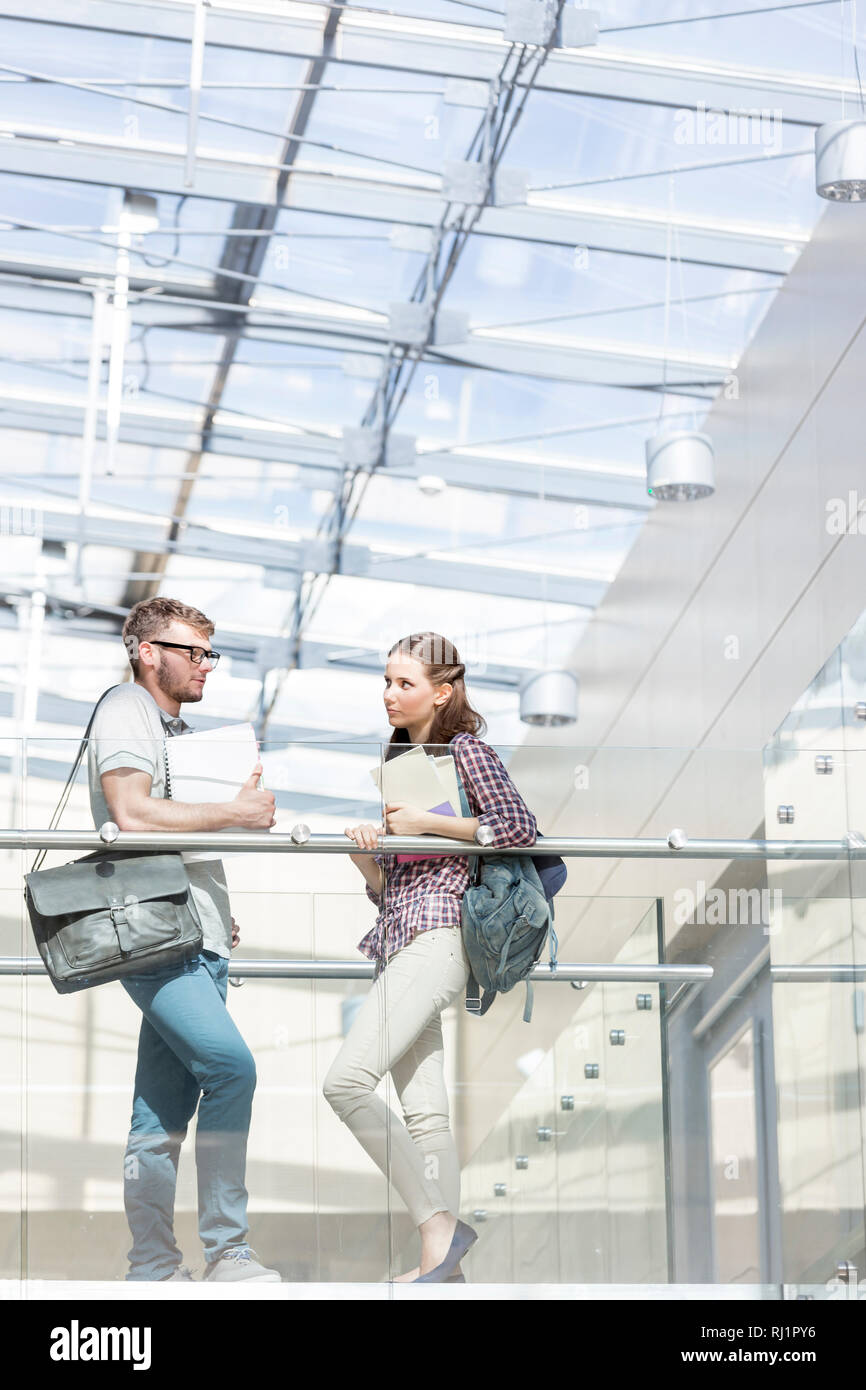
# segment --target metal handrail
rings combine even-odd
[[[706,965],[623,965],[600,963],[559,963],[554,970],[549,964],[535,966],[529,977],[534,982],[563,983],[580,982],[675,983],[704,982],[713,978],[713,968]],[[316,959],[297,960],[261,959],[234,959],[229,962],[229,977],[244,979],[309,979],[342,980],[371,979],[375,970],[372,962]],[[0,976],[42,975],[45,968],[39,956],[17,957],[0,957]]]
[[[532,852],[582,858],[612,858],[802,860],[866,859],[866,843],[859,834],[836,840],[679,839],[673,844],[674,831],[669,838],[545,837],[533,846],[496,846],[429,835],[381,836],[377,850],[361,850],[343,835],[310,834],[298,839],[296,832],[307,827],[297,827],[291,832],[225,831],[210,833],[165,832],[120,832],[110,840],[112,849],[214,851],[226,853],[263,852],[314,853],[325,854],[422,853],[427,857],[479,854],[516,855]],[[0,830],[0,850],[98,850],[107,844],[98,831],[40,830]]]
[[[559,962],[554,970],[549,964],[538,964],[529,975],[533,983],[589,983],[604,982],[686,984],[705,984],[714,977],[712,966],[700,964],[671,965],[655,964],[639,965],[631,964]],[[374,978],[374,963],[366,961],[314,959],[262,959],[234,959],[229,962],[229,977],[234,979],[363,980]],[[773,983],[792,983],[814,981],[856,981],[866,979],[866,964],[826,965],[821,964],[791,965],[772,965],[770,972]],[[0,957],[0,977],[42,975],[46,970],[39,956],[17,957]]]
[[[789,965],[781,964],[770,966],[770,976],[773,983],[830,982],[850,982],[866,980],[866,964],[801,964]]]

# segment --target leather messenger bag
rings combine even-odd
[[[42,850],[25,878],[25,899],[37,948],[58,993],[69,993],[190,958],[202,949],[202,928],[181,854],[156,851],[99,851],[65,865],[47,870],[39,869],[48,851]],[[95,707],[49,829],[56,828],[82,761],[95,715],[106,691]]]

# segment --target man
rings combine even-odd
[[[206,1261],[205,1280],[280,1282],[279,1272],[263,1268],[247,1243],[246,1144],[256,1078],[254,1060],[226,1008],[228,958],[239,934],[231,916],[224,870],[218,859],[188,864],[191,893],[203,927],[203,950],[190,961],[138,972],[121,981],[142,1014],[131,1128],[124,1166],[124,1201],[132,1236],[128,1280],[191,1280],[174,1237],[174,1204],[179,1151],[190,1120],[198,1107],[196,1143],[199,1225]],[[262,769],[259,763],[233,802],[192,804],[167,799],[164,738],[192,732],[179,714],[182,703],[201,701],[207,676],[220,657],[209,645],[215,626],[202,612],[173,600],[159,597],[135,605],[122,629],[135,680],[114,689],[98,707],[89,746],[90,801],[95,825],[114,820],[121,831],[215,831],[233,826],[265,830],[275,823],[275,797],[257,786]]]

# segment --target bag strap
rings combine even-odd
[[[467,1012],[483,1017],[492,1005],[497,996],[497,990],[486,990],[481,998],[481,988],[470,966],[470,973],[467,981],[464,1005]]]
[[[523,1015],[523,1021],[530,1024],[532,1016],[534,997],[534,988],[532,982],[528,979],[525,980],[525,1003]]]
[[[466,790],[455,761],[455,771],[457,782],[461,814],[465,817],[471,817],[472,813]],[[477,855],[467,856],[469,873],[469,886],[477,886],[480,877],[481,856]]]
[[[68,802],[71,791],[81,765],[98,708],[107,695],[114,689],[118,688],[117,684],[103,692],[95,704],[75,758],[74,763],[49,824],[48,829],[52,831],[56,828]],[[37,872],[47,855],[49,849],[44,848],[38,853],[29,872]]]
[[[471,968],[467,982],[464,1005],[467,1012],[482,1016],[492,1004],[494,995],[490,996],[485,992],[484,1000],[481,999],[481,988]],[[480,880],[482,857],[476,854],[468,856],[468,887],[476,887]],[[461,813],[465,816],[471,816],[472,812],[462,778],[455,764]]]
[[[470,968],[469,977],[467,981],[465,999],[465,1008],[467,1012],[480,1014],[481,1008],[480,987],[474,973]]]

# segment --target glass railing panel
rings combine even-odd
[[[316,1040],[320,1033],[316,981],[248,978],[228,987],[230,1013],[255,1059],[257,1079],[247,1151],[250,1240],[265,1266],[285,1269],[285,1277],[299,1282],[320,1281],[323,1244],[319,1237],[320,1189],[328,1185],[330,1166],[319,1154],[320,1092],[316,1085]],[[276,914],[257,917],[254,893],[238,895],[236,918],[246,928],[237,951],[247,958],[279,958],[287,946],[290,954],[310,949],[317,903],[312,894],[288,893],[274,903]],[[272,943],[283,927],[286,946],[275,949]],[[188,1248],[196,1250],[195,1238]]]
[[[585,984],[574,997],[574,1017],[555,1043],[557,1092],[572,1099],[573,1111],[560,1110],[559,1121],[564,1132],[558,1141],[561,1274],[564,1283],[591,1284],[610,1280],[610,1247],[608,1238],[607,1193],[608,1120],[604,984]]]
[[[27,1061],[27,1038],[22,1026],[22,979],[14,977],[0,977],[0,1152],[0,1279],[19,1279],[22,1275],[22,1255],[26,1241],[25,1215],[26,1169],[23,1108]],[[15,957],[31,949],[26,935],[21,880],[24,858],[22,851],[1,849],[0,854],[0,955]],[[23,747],[20,739],[4,738],[0,740],[0,802],[4,827],[23,829],[25,825]]]
[[[365,1156],[325,1103],[320,1087],[344,1025],[343,995],[358,989],[359,982],[247,978],[239,989],[229,984],[228,1008],[256,1062],[258,1076],[247,1154],[250,1239],[262,1258],[296,1281],[383,1277],[388,1268],[387,1236],[381,1216],[389,1210],[387,1184],[378,1170],[362,1172]],[[123,1278],[130,1239],[123,1211],[123,1149],[129,1121],[140,1014],[118,982],[58,999],[47,978],[3,979],[4,996],[16,1001],[14,1028],[29,1058],[27,1082],[11,1091],[25,1111],[15,1130],[24,1135],[23,1204],[27,1219],[24,1266],[29,1278]],[[240,926],[241,942],[233,955],[245,961],[357,958],[356,944],[369,928],[372,909],[349,857],[236,853],[223,858],[232,914]],[[30,813],[36,824],[46,825],[78,744],[40,739],[28,747]],[[316,833],[342,833],[343,825],[323,790],[321,803],[293,805],[292,774],[312,750],[308,746],[276,765],[289,785],[276,791],[281,830],[304,818]],[[175,1230],[191,1265],[199,1266],[194,1121],[180,1155]],[[6,894],[18,919],[18,939],[7,955],[36,954],[28,924],[24,932],[19,865],[9,865]],[[61,824],[64,828],[93,828],[82,771]],[[354,807],[360,818],[376,818],[375,786],[368,777],[371,792]],[[51,852],[47,866],[83,856],[82,849]],[[376,765],[379,746],[361,750],[365,764]]]
[[[516,1227],[519,1222],[519,1206],[522,1173],[517,1170],[511,1135],[511,1118],[507,1112],[494,1125],[477,1154],[477,1161],[465,1166],[461,1176],[461,1218],[478,1230],[479,1240],[462,1263],[466,1277],[474,1282],[514,1283],[514,1251]]]
[[[624,1283],[663,1283],[668,1278],[663,1095],[659,999],[657,983],[613,981],[603,983],[605,1092],[607,1140],[605,1158],[607,1185],[607,1240],[610,1280]],[[658,914],[653,904],[617,955],[617,963],[624,966],[658,964]]]
[[[755,1026],[749,1022],[709,1065],[709,1113],[712,1178],[711,1192],[713,1248],[716,1280],[721,1283],[759,1284],[761,1280],[761,1220],[758,1154]]]
[[[316,979],[308,984],[313,1004],[312,1026],[306,1037],[298,1033],[293,1064],[294,1093],[285,1097],[286,1108],[296,1105],[298,1093],[309,1096],[308,1133],[304,1136],[310,1155],[302,1247],[317,1279],[326,1282],[371,1282],[388,1276],[393,1241],[392,1200],[387,1181],[327,1103],[322,1090],[329,1068],[347,1035],[370,986],[370,980]],[[312,897],[314,907],[311,955],[315,960],[360,960],[355,947],[370,925],[370,903],[351,886],[360,878],[348,861],[321,859],[318,869],[319,876],[338,876],[347,883],[345,893],[317,891]],[[286,1079],[285,1067],[280,1069],[283,1085]]]
[[[781,981],[773,984],[772,999],[777,1112],[779,1207],[785,1280],[794,1283],[820,1282],[832,1276],[839,1261],[852,1260],[863,1275],[864,1219],[866,1212],[863,1171],[864,1095],[858,997],[862,985],[849,980]]]
[[[667,1272],[665,1160],[658,985],[623,981],[590,983],[578,991],[565,984],[536,986],[536,1008],[569,1015],[551,1049],[533,1048],[527,1028],[526,1051],[516,1061],[526,1079],[463,1172],[473,1199],[484,1213],[483,1238],[467,1261],[476,1280],[488,1281],[504,1257],[506,1222],[510,1219],[513,1280],[518,1283],[665,1282]],[[639,920],[614,964],[633,967],[658,963],[658,914],[656,904],[609,901],[611,917]],[[490,1228],[495,1227],[495,1239],[487,1243]]]
[[[465,1264],[467,1278],[490,1283],[661,1283],[667,1279],[667,1230],[688,1203],[681,1162],[666,1166],[665,1105],[681,1096],[688,1163],[705,1171],[698,1212],[675,1240],[695,1257],[675,1266],[678,1280],[803,1283],[830,1278],[840,1260],[864,1267],[864,1068],[862,862],[855,854],[827,860],[699,859],[664,851],[660,857],[568,857],[569,879],[555,903],[561,962],[656,962],[660,912],[666,962],[710,965],[715,977],[695,988],[688,1014],[664,1069],[662,992],[657,983],[536,984],[533,1023],[522,1023],[522,985],[482,1019],[467,1017],[461,997],[443,1015],[445,1065],[453,1129],[463,1162],[461,1213],[481,1235]],[[140,1015],[119,983],[59,998],[45,977],[0,976],[4,1040],[2,1126],[7,1136],[0,1252],[6,1277],[122,1279],[129,1245],[121,1183]],[[417,1235],[398,1193],[325,1100],[321,1087],[371,981],[248,977],[240,988],[229,987],[229,1009],[257,1062],[258,1080],[248,1152],[251,1240],[262,1257],[297,1282],[386,1281],[418,1261]],[[832,772],[816,771],[814,746],[783,750],[766,761],[761,751],[588,749],[564,746],[499,750],[547,834],[659,837],[680,821],[690,840],[717,830],[713,790],[749,768],[744,792],[723,833],[741,841],[763,832],[773,839],[840,838],[858,813],[860,749],[837,749]],[[233,853],[223,856],[231,904],[242,933],[234,961],[364,961],[357,948],[377,914],[347,853],[314,853],[300,845],[282,853]],[[269,746],[263,752],[277,798],[278,832],[303,822],[315,838],[382,815],[371,769],[381,765],[381,744]],[[46,826],[77,743],[31,739],[15,797],[12,748],[7,768],[7,825]],[[35,956],[20,887],[34,853],[0,850],[0,927],[4,957]],[[177,1187],[177,1231],[185,1253],[199,1270],[193,1125],[182,1151]],[[63,826],[91,829],[84,779],[75,786]],[[691,801],[685,815],[666,784],[687,763]],[[662,809],[635,826],[628,788]],[[795,966],[823,967],[826,977],[789,982],[778,973]],[[793,797],[794,822],[770,821],[781,795]],[[751,1002],[765,986],[773,1004],[761,1016]],[[84,848],[51,852],[49,865],[82,856]],[[379,1093],[400,1113],[393,1083],[385,1079]],[[715,887],[721,889],[722,916],[706,911]],[[743,984],[736,977],[751,962],[756,972]],[[664,986],[668,1009],[679,986]]]
[[[849,1260],[864,1269],[864,1145],[866,1106],[863,1087],[862,1000],[866,980],[857,977],[863,961],[861,925],[864,863],[854,855],[809,864],[767,862],[767,879],[774,919],[768,936],[772,977],[772,1029],[777,1105],[778,1194],[782,1268],[786,1279],[800,1284],[831,1278],[837,1265]],[[841,838],[866,826],[862,776],[866,768],[862,746],[864,724],[840,701],[834,711],[827,689],[837,689],[839,672],[827,666],[822,683],[791,717],[769,750],[767,777],[768,825],[779,809],[793,821],[773,827],[780,839]],[[811,967],[816,977],[797,981],[786,974],[789,967],[801,974]]]
[[[522,1059],[525,1067],[534,1067],[511,1106],[511,1138],[515,1154],[527,1155],[529,1162],[525,1170],[515,1172],[513,1279],[517,1283],[556,1283],[560,1279],[557,1153],[558,1128],[555,1105],[555,1072],[552,1051],[547,1051],[539,1061],[527,1038],[527,1052]]]

